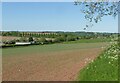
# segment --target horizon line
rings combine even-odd
[[[20,30],[3,30],[1,31],[0,29],[0,32],[87,32],[100,33],[120,33],[118,32],[113,32],[101,31],[62,31],[58,30],[58,31],[51,30],[49,31],[50,30],[46,31],[48,30],[43,31],[45,30],[41,31],[35,31],[23,30],[24,31]]]
[[[86,0],[1,0],[1,2],[73,2],[77,1],[82,2]],[[85,2],[119,2],[119,0],[96,0],[98,1],[94,0],[88,0]]]

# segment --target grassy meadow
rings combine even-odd
[[[99,47],[100,49],[102,45],[106,45],[108,43],[102,43],[104,42],[100,43],[102,42],[96,43],[88,43],[90,44],[86,43],[79,43],[73,42],[75,43],[71,42],[67,42],[69,43],[62,43],[56,44],[42,45],[36,45],[30,46],[20,47],[16,47],[12,48],[14,47],[8,48],[6,48],[2,50],[3,56],[13,56],[17,55],[17,56],[26,54],[37,53],[45,53],[56,52],[68,50],[82,49],[97,48]]]
[[[106,45],[110,44],[108,42],[111,40],[108,38],[105,39],[83,39],[75,41],[71,41],[59,43],[54,44],[40,45],[25,46],[16,47],[12,48],[14,47],[6,48],[2,49],[3,56],[9,56],[13,55],[12,56],[20,54],[22,55],[26,54],[37,53],[46,53],[53,52],[57,51],[55,52],[59,51],[70,50],[79,49],[94,48],[101,47],[102,44],[103,46]]]
[[[105,39],[99,38],[95,38],[97,39],[81,39],[77,41],[64,42],[65,44],[69,43],[67,44],[74,43],[95,43],[106,42],[110,42],[112,40],[109,38],[103,38]]]
[[[118,81],[118,56],[119,48],[118,44],[114,44],[112,45],[102,53],[100,55],[97,59],[93,61],[87,66],[81,70],[77,79],[77,80],[82,81],[104,81],[102,80],[107,81]]]

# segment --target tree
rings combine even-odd
[[[29,37],[29,42],[35,41],[33,39],[33,37]]]
[[[50,40],[47,40],[48,43],[52,43],[52,39],[48,39]]]
[[[68,35],[70,36],[67,36],[66,40],[69,41],[75,41],[77,39],[75,37]]]
[[[20,42],[27,42],[28,41],[27,38],[23,37],[21,37],[20,40]]]
[[[55,42],[59,42],[57,43],[61,42],[60,38],[58,37],[57,37],[52,41]]]
[[[41,37],[39,41],[42,45],[43,44],[47,41],[46,40],[43,36],[42,39]]]
[[[104,0],[103,0],[100,2],[100,0],[99,1],[99,2],[87,2],[86,0],[82,2],[78,1],[75,2],[75,5],[80,5],[81,7],[81,12],[85,14],[85,19],[89,21],[90,23],[94,22],[97,23],[102,20],[103,17],[106,16],[111,16],[116,17],[120,11],[120,7],[119,9],[120,5],[120,2],[104,2]],[[87,23],[86,28],[90,26],[88,25]]]
[[[6,40],[8,41],[2,41],[6,44],[15,44],[15,40]]]

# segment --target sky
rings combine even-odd
[[[75,0],[1,0],[3,2],[74,2]],[[119,0],[87,0],[87,2],[99,2],[97,1],[102,2],[100,1],[104,2],[102,1],[107,2],[109,2],[107,1],[112,2],[119,2]],[[85,1],[83,0],[77,0],[75,1]]]
[[[86,24],[87,23],[88,23],[84,17],[84,13],[83,15],[80,11],[80,6],[75,6],[73,2],[3,2],[2,5],[2,30],[5,31],[66,31],[64,32],[69,31],[73,32],[78,31],[84,31],[83,29],[85,28]],[[97,23],[97,24],[95,23],[93,27],[89,27],[86,31],[95,32],[118,32],[118,20],[117,16],[114,20],[114,18],[110,16],[106,17],[104,17],[101,22]]]

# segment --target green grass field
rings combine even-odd
[[[106,39],[100,38],[96,38],[98,39],[81,39],[77,41],[63,42],[67,44],[68,42],[68,44],[71,43],[92,43],[105,42],[110,42],[112,40],[109,38],[104,38]]]
[[[77,80],[82,81],[118,81],[118,58],[119,46],[117,45],[113,45],[110,47],[101,54],[98,58],[83,69],[81,70],[77,79]]]
[[[68,50],[82,49],[91,48],[98,48],[102,46],[100,45],[106,45],[106,43],[101,42],[103,43],[88,43],[90,44],[84,43],[77,43],[73,42],[75,43],[72,42],[71,44],[67,43],[66,44],[64,43],[53,44],[47,45],[40,45],[28,46],[22,47],[24,46],[20,47],[16,47],[6,48],[2,50],[3,56],[11,56],[18,55],[18,54],[20,55],[24,54],[39,53],[45,53],[56,52]]]

